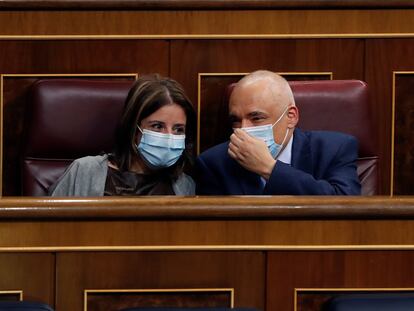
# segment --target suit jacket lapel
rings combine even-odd
[[[291,163],[293,167],[308,173],[311,174],[313,173],[312,161],[309,138],[299,129],[297,127],[294,132],[292,151],[292,159]]]

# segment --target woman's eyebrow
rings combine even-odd
[[[165,124],[165,122],[164,121],[154,120],[149,120],[148,123],[156,123]]]
[[[173,127],[184,127],[187,125],[180,123],[176,123],[178,124],[174,124]]]

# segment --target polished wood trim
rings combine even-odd
[[[193,10],[205,10],[215,9],[225,10],[236,9],[240,10],[245,9],[323,9],[349,9],[354,8],[358,9],[369,8],[377,9],[384,8],[388,9],[403,8],[410,8],[414,7],[414,3],[409,0],[389,0],[385,1],[371,0],[271,0],[28,0],[24,1],[20,0],[4,0],[0,2],[0,9],[5,10],[70,10],[125,10],[129,9],[138,10],[166,10],[170,9]]]
[[[175,246],[167,245],[135,246],[49,246],[15,247],[0,247],[0,253],[40,253],[57,252],[61,253],[66,252],[154,252],[159,252],[170,251],[174,252],[181,251],[264,251],[353,251],[402,251],[410,251],[414,250],[414,245],[379,245],[371,244],[369,245],[173,245]]]
[[[325,197],[305,196],[297,197],[289,196],[261,197],[230,196],[222,197],[169,197],[165,197],[95,198],[39,198],[3,197],[0,201],[0,220],[13,219],[181,219],[185,220],[192,219],[330,219],[414,219],[414,197]]]
[[[210,40],[214,39],[218,40],[239,39],[251,40],[252,39],[332,39],[365,39],[400,38],[414,38],[414,33],[410,32],[408,33],[318,33],[278,34],[265,34],[261,33],[249,34],[154,34],[132,35],[0,35],[0,40],[135,40],[133,39],[148,40],[168,39],[175,40],[183,39],[200,40]]]

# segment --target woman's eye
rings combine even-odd
[[[157,130],[162,130],[162,128],[163,128],[161,124],[153,124],[152,123],[151,128]]]
[[[175,134],[177,134],[182,135],[180,134],[185,134],[185,129],[183,128],[178,128],[174,130]]]

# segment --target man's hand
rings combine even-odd
[[[241,129],[235,129],[233,134],[230,136],[230,140],[228,152],[230,156],[246,169],[260,175],[267,180],[269,179],[272,171],[276,162],[271,155],[265,142],[264,141],[251,136]]]

